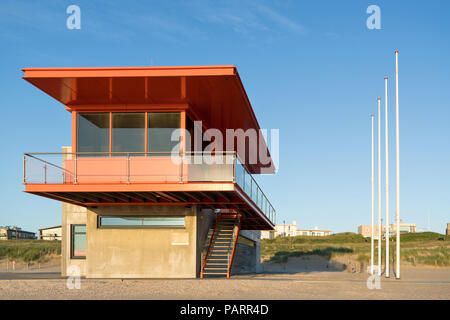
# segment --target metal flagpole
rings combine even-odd
[[[396,233],[396,278],[400,280],[400,167],[399,144],[399,104],[398,81],[398,50],[395,51],[396,63],[396,222],[397,228]]]
[[[381,276],[381,245],[382,241],[381,236],[381,185],[381,141],[380,143],[381,137],[381,119],[380,106],[381,100],[382,99],[378,98],[378,275]]]
[[[371,118],[371,267],[370,271],[372,276],[374,273],[374,145],[373,124],[373,119],[374,115],[372,113]]]
[[[386,212],[385,225],[386,252],[385,274],[388,279],[389,275],[390,268],[389,263],[389,241],[390,235],[389,220],[389,174],[388,151],[388,97],[387,82],[388,78],[386,76],[385,79],[385,136],[385,210]]]

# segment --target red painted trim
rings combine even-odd
[[[159,112],[178,111],[187,110],[190,106],[187,104],[130,104],[125,104],[116,105],[110,104],[108,105],[67,105],[65,109],[69,111],[88,112],[140,112],[144,111]]]
[[[109,112],[109,152],[111,153],[112,151],[112,112]],[[112,156],[110,153],[110,157],[112,157]]]
[[[181,131],[180,140],[181,138],[180,145],[180,153],[183,155],[185,151],[186,147],[185,143],[186,143],[185,131],[186,129],[186,111],[181,111],[180,114],[180,127]]]
[[[74,111],[72,113],[72,152],[78,152],[76,151],[77,149],[77,113],[78,112]]]
[[[146,154],[145,153],[145,157],[149,156],[147,155],[148,149],[148,112],[145,112],[145,146],[144,150]]]
[[[60,78],[83,77],[150,77],[173,76],[217,76],[236,75],[236,67],[232,65],[225,65],[223,66],[182,66],[160,67],[93,67],[71,68],[23,68],[24,78]]]
[[[177,182],[173,182],[171,183],[134,183],[128,184],[124,183],[120,184],[104,184],[106,183],[93,184],[25,184],[25,191],[28,192],[134,192],[138,191],[143,192],[149,192],[182,191],[186,192],[193,191],[235,191],[235,187],[233,183],[218,183],[214,182],[194,183],[185,183],[181,184]]]

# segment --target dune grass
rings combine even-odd
[[[30,240],[5,240],[0,242],[0,258],[7,258],[10,260],[22,261],[27,263],[34,262],[43,262],[47,261],[50,256],[54,254],[61,254],[61,241]]]
[[[339,233],[333,235],[322,237],[308,237],[304,236],[290,237],[279,237],[272,239],[265,239],[261,241],[261,256],[268,259],[273,262],[286,262],[291,257],[318,255],[325,257],[330,260],[337,256],[351,256],[358,261],[364,263],[369,263],[370,259],[370,250],[371,244],[370,240],[354,233]],[[438,233],[429,232],[401,234],[401,260],[414,265],[450,266],[450,236],[443,235]],[[390,255],[393,259],[395,255],[395,238],[391,238]],[[377,259],[377,248],[375,251],[375,259]],[[385,242],[382,241],[382,246],[384,250]]]

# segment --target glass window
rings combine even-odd
[[[77,113],[77,152],[109,152],[109,113]],[[91,154],[86,156],[92,156]]]
[[[71,254],[71,258],[78,258],[82,259],[86,257],[86,225],[72,225],[72,239]]]
[[[244,168],[240,163],[238,159],[236,157],[235,162],[235,179],[237,184],[245,191],[244,184]]]
[[[100,216],[99,219],[99,227],[108,228],[136,228],[167,227],[176,228],[185,226],[185,216],[165,216],[143,217],[124,217]]]
[[[145,152],[145,113],[112,113],[112,152]]]
[[[185,221],[184,217],[147,217],[143,218],[143,225],[146,226],[175,226],[184,227]]]
[[[152,112],[148,114],[148,152],[154,152],[163,153],[160,155],[170,155],[170,152],[179,150],[179,139],[176,141],[171,141],[171,137],[173,130],[181,128],[181,120],[180,113],[176,112],[170,113]]]
[[[128,217],[100,217],[100,226],[141,226],[142,224],[142,218]]]

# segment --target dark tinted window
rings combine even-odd
[[[112,113],[112,152],[145,152],[145,113]]]
[[[77,113],[77,152],[109,152],[109,113]]]
[[[171,141],[171,137],[174,130],[180,128],[180,113],[148,113],[148,152],[163,152],[169,154],[179,143],[179,139],[176,141]]]

